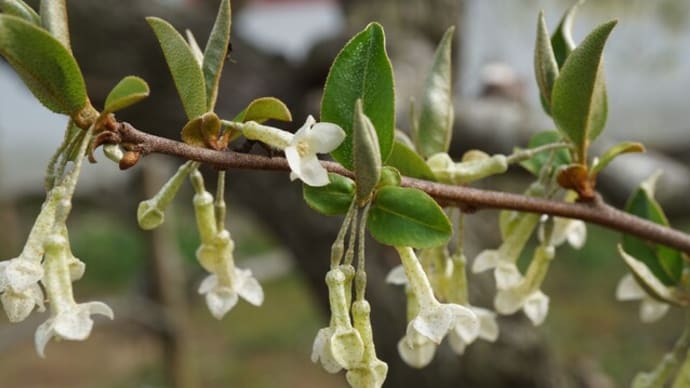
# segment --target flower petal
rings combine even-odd
[[[238,300],[238,294],[228,287],[218,287],[205,294],[206,301],[208,309],[215,318],[219,320],[237,304]]]
[[[395,285],[404,285],[408,283],[404,268],[401,264],[392,269],[388,274],[385,280],[387,283]]]
[[[316,363],[319,362],[328,373],[338,373],[342,368],[340,364],[334,358],[330,348],[330,339],[333,333],[333,328],[327,327],[319,330],[313,344],[311,358],[312,362]]]
[[[497,250],[484,250],[476,257],[472,266],[472,272],[477,273],[485,271],[494,268],[498,265],[499,259]]]
[[[666,313],[669,309],[669,304],[663,303],[653,299],[649,297],[645,297],[641,303],[639,312],[641,321],[644,323],[651,323],[656,321],[662,318]]]
[[[344,130],[339,126],[335,124],[322,122],[314,125],[310,130],[308,140],[311,151],[317,153],[328,153],[334,150],[342,143],[346,136]]]
[[[478,319],[480,327],[479,332],[479,337],[484,340],[491,342],[494,342],[498,338],[499,332],[499,327],[496,320],[496,313],[490,310],[478,307],[473,307],[473,306],[469,308],[474,312]]]
[[[91,315],[101,315],[107,317],[112,320],[114,316],[113,310],[106,304],[102,302],[94,302],[90,302],[79,305],[84,309]]]
[[[336,328],[329,341],[330,345],[330,349],[334,359],[345,369],[353,369],[361,360],[364,353],[364,344],[358,331],[353,328]]]
[[[434,357],[437,346],[436,344],[430,341],[426,341],[421,344],[416,345],[412,345],[410,341],[404,336],[398,343],[398,351],[403,361],[410,366],[416,368],[422,368],[428,365]]]
[[[60,313],[55,317],[54,324],[54,333],[62,338],[70,340],[83,340],[88,338],[93,327],[93,321],[89,314],[88,309],[83,309],[82,306],[77,305],[67,310]]]
[[[622,301],[639,300],[647,297],[647,294],[631,274],[626,274],[620,281],[617,286],[616,291],[616,299]]]
[[[409,337],[411,329],[426,338],[439,345],[440,343],[455,322],[455,318],[452,310],[439,307],[428,307],[422,306],[421,313],[409,323],[407,332]]]
[[[218,279],[217,275],[213,274],[207,276],[201,283],[198,289],[198,293],[202,295],[209,293],[212,290],[218,286]]]
[[[4,275],[6,278],[7,286],[11,288],[16,292],[20,292],[41,280],[44,274],[44,270],[41,264],[32,260],[29,260],[20,258],[16,258],[9,261],[8,265],[5,268]]]
[[[239,295],[243,298],[248,302],[256,306],[261,306],[264,300],[264,295],[263,290],[259,282],[252,275],[251,271],[247,270],[236,269],[236,273],[243,273],[244,279],[240,282],[239,282],[237,291]]]
[[[478,337],[480,328],[479,321],[477,317],[472,310],[466,307],[455,304],[448,304],[443,306],[452,310],[455,318],[451,332],[455,332],[468,344],[474,341]]]
[[[54,323],[54,319],[50,318],[40,325],[35,332],[35,336],[34,340],[37,353],[41,358],[45,358],[45,348],[47,344],[54,335],[54,331],[53,327]]]
[[[494,273],[495,280],[497,289],[501,290],[513,288],[520,284],[523,278],[522,274],[520,272],[515,264],[513,263],[501,260],[496,267]]]
[[[296,148],[291,146],[285,149],[285,154],[292,172],[300,178],[305,184],[316,187],[321,186],[326,186],[329,182],[328,175],[326,170],[320,163],[315,154],[309,154],[302,156],[300,156]]]
[[[545,319],[548,313],[549,299],[544,293],[540,291],[536,291],[526,298],[523,309],[525,313],[535,326],[541,325]]]
[[[494,301],[494,305],[496,310],[499,314],[505,315],[509,315],[513,314],[522,308],[525,299],[523,295],[517,289],[513,288],[512,289],[500,290],[497,291]]]
[[[464,354],[464,352],[468,344],[464,341],[460,335],[454,330],[448,334],[449,345],[455,354],[460,355]]]
[[[579,220],[571,220],[568,227],[567,238],[568,243],[575,249],[581,249],[584,245],[586,241],[587,232],[586,225],[583,221]]]

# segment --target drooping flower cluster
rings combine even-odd
[[[419,368],[426,366],[433,359],[436,349],[443,339],[448,335],[454,350],[459,353],[463,352],[466,345],[471,343],[482,334],[486,340],[495,340],[497,333],[497,328],[491,314],[483,314],[485,327],[481,330],[481,321],[473,308],[456,303],[442,303],[436,298],[431,283],[413,249],[408,247],[397,247],[398,252],[401,258],[402,266],[395,269],[389,275],[387,281],[396,284],[405,284],[408,298],[408,314],[409,320],[406,333],[398,344],[398,350],[403,360],[409,365]],[[449,284],[458,285],[457,281]]]
[[[215,318],[220,319],[236,305],[240,297],[257,307],[263,303],[264,295],[261,286],[249,270],[237,268],[234,263],[234,243],[229,233],[224,226],[224,217],[217,217],[214,207],[214,198],[204,187],[203,178],[196,168],[191,174],[191,179],[196,193],[193,199],[196,218],[201,244],[196,253],[197,258],[201,266],[210,273],[201,283],[198,292],[205,297],[208,308]]]
[[[535,250],[532,259],[524,276],[518,270],[516,263],[527,241],[536,227],[539,219],[537,215],[521,213],[512,213],[507,216],[515,219],[505,221],[512,225],[503,233],[507,235],[502,245],[496,250],[485,250],[476,258],[473,267],[473,272],[479,272],[493,268],[497,291],[494,303],[496,311],[501,314],[510,315],[522,309],[534,325],[541,325],[548,314],[549,298],[540,288],[551,261],[555,256],[555,248],[567,242],[576,249],[582,248],[586,237],[586,229],[583,221],[566,219],[543,217],[538,233],[540,244]]]
[[[50,309],[50,317],[38,327],[35,336],[36,352],[43,358],[45,354],[45,347],[52,338],[71,340],[85,340],[90,334],[94,323],[91,316],[95,314],[113,318],[113,312],[106,304],[99,302],[76,303],[73,293],[72,282],[78,280],[83,276],[85,269],[84,263],[73,255],[69,243],[66,221],[71,209],[71,199],[78,177],[83,157],[78,157],[72,170],[58,179],[56,184],[48,192],[41,210],[30,232],[20,256],[0,263],[0,299],[10,322],[20,322],[27,318],[33,310],[45,311],[46,299]],[[83,155],[91,137],[87,133],[79,148],[79,155]]]

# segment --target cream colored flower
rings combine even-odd
[[[329,153],[338,147],[346,137],[345,133],[341,127],[331,123],[316,123],[315,119],[310,115],[303,126],[296,132],[284,150],[288,163],[292,171],[290,175],[292,180],[299,179],[309,186],[326,186],[329,182],[328,175],[326,169],[322,166],[317,157],[317,153]]]

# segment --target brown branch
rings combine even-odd
[[[509,193],[436,183],[418,179],[403,177],[402,186],[416,188],[424,191],[445,205],[454,205],[472,208],[487,208],[506,209],[545,214],[583,220],[654,242],[669,246],[690,254],[690,235],[631,215],[608,205],[599,197],[588,203],[569,203]],[[191,146],[184,143],[148,134],[138,130],[127,123],[122,123],[111,129],[119,135],[122,143],[127,144],[143,154],[160,153],[213,165],[222,169],[289,170],[289,166],[284,158],[255,155],[232,152],[223,152]],[[353,178],[353,173],[337,163],[325,161],[321,162],[328,171]]]

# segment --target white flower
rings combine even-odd
[[[73,303],[68,306],[60,306],[59,311],[38,327],[35,336],[35,343],[38,354],[42,357],[45,357],[44,351],[46,345],[52,337],[70,340],[84,340],[90,335],[93,325],[92,314],[99,314],[107,317],[113,320],[113,312],[107,305],[101,302],[91,302],[80,304]]]
[[[524,293],[524,289],[520,287],[510,289],[498,291],[495,298],[495,307],[497,312],[501,314],[508,315],[512,314],[522,309],[535,326],[540,325],[545,319],[548,313],[549,297],[539,290]]]
[[[255,306],[259,306],[263,303],[264,297],[262,288],[258,281],[252,275],[251,270],[244,270],[239,268],[233,267],[226,276],[219,276],[216,274],[212,274],[205,278],[200,285],[198,291],[201,295],[205,295],[206,302],[210,311],[215,318],[220,319],[236,305],[239,296]]]
[[[328,175],[325,169],[320,163],[316,155],[318,153],[328,153],[336,149],[345,138],[345,133],[341,127],[331,123],[316,123],[315,119],[310,115],[303,126],[296,132],[284,150],[288,163],[292,171],[290,175],[293,180],[298,178],[308,185],[313,186],[323,186],[329,183]]]
[[[1,302],[10,322],[20,322],[27,318],[37,305],[39,311],[45,311],[43,293],[38,283],[42,278],[44,274],[43,268],[38,261],[22,258],[22,256],[0,263],[0,293],[3,293],[0,297]]]
[[[494,271],[494,276],[496,284],[496,288],[499,290],[507,289],[518,286],[523,279],[522,275],[515,264],[511,262],[500,260]]]
[[[43,358],[45,347],[52,337],[60,339],[75,340],[84,340],[90,335],[93,325],[92,314],[101,314],[113,320],[113,312],[107,305],[101,302],[93,302],[77,304],[74,299],[72,287],[72,277],[79,274],[79,268],[74,269],[74,259],[70,251],[67,239],[61,233],[55,233],[47,238],[44,245],[45,249],[44,264],[45,272],[42,281],[50,302],[51,316],[48,320],[39,326],[35,334],[35,343],[38,354]]]
[[[461,324],[466,334],[476,336],[479,330],[479,322],[473,312],[467,308],[458,304],[446,303],[442,304],[436,298],[421,265],[412,248],[407,247],[398,249],[408,282],[409,287],[416,297],[419,309],[417,314],[408,324],[406,334],[409,340],[416,340],[418,335],[424,337],[438,345],[448,332]]]
[[[496,319],[496,314],[490,310],[472,306],[468,306],[477,317],[479,321],[479,330],[477,336],[473,337],[471,333],[466,332],[461,325],[456,326],[456,328],[449,333],[449,342],[454,352],[459,355],[463,354],[466,346],[472,343],[475,339],[477,337],[486,341],[493,342],[498,338],[499,332],[499,328]]]
[[[390,270],[390,271],[386,277],[385,281],[390,284],[397,285],[407,285],[407,278],[405,274],[405,270],[402,265],[398,265]]]
[[[640,310],[639,312],[641,321],[645,323],[651,323],[658,320],[664,316],[670,307],[669,305],[652,298],[647,293],[638,283],[631,274],[627,274],[622,278],[617,287],[616,292],[616,298],[622,301],[641,300]]]
[[[228,231],[224,230],[219,233],[208,243],[202,243],[196,253],[197,258],[201,264],[210,274],[201,283],[198,290],[199,294],[204,295],[210,312],[217,319],[221,319],[237,304],[239,297],[258,307],[263,303],[264,295],[261,285],[253,276],[251,270],[241,269],[235,266],[233,254],[234,244]]]

